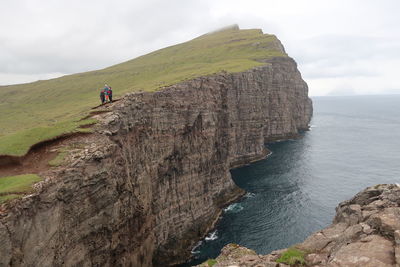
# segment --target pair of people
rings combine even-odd
[[[102,104],[103,104],[109,101],[110,102],[112,102],[112,88],[106,84],[105,83],[105,87],[100,91],[100,99]]]

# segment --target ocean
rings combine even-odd
[[[185,266],[195,265],[218,256],[222,247],[229,243],[236,243],[254,250],[261,255],[302,242],[310,234],[327,226],[331,223],[335,214],[335,208],[339,203],[352,197],[358,192],[369,186],[382,183],[400,183],[400,95],[382,96],[313,97],[314,113],[310,130],[304,133],[301,139],[279,142],[265,145],[273,152],[268,158],[231,171],[235,183],[248,192],[245,197],[225,208],[221,219],[216,228],[192,250],[194,259]]]

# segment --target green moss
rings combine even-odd
[[[35,183],[40,181],[42,180],[38,175],[34,174],[27,174],[23,175],[13,176],[4,177],[0,177],[0,194],[3,195],[16,193],[20,193],[29,192],[32,188],[31,186]]]
[[[206,262],[209,267],[210,267],[214,266],[217,262],[217,260],[213,259],[208,259],[207,262]]]
[[[239,72],[261,65],[260,60],[278,56],[287,56],[280,51],[278,41],[275,36],[262,34],[261,30],[246,30],[230,29],[210,34],[204,35],[187,42],[162,49],[126,62],[100,70],[64,76],[59,78],[20,85],[0,86],[0,90],[3,100],[0,105],[0,154],[17,155],[23,155],[32,144],[54,137],[58,135],[77,130],[76,121],[89,114],[90,108],[99,105],[99,90],[107,83],[113,87],[115,99],[126,93],[140,90],[151,91],[189,79],[222,71]],[[91,131],[86,129],[81,131]]]
[[[305,260],[304,258],[306,254],[306,252],[299,250],[295,248],[290,248],[284,252],[276,262],[281,263],[292,265],[298,264],[303,265],[305,264]]]

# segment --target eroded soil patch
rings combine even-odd
[[[86,139],[93,133],[74,133],[69,135],[65,135],[57,138],[39,143],[33,146],[27,154],[27,155],[21,157],[11,156],[0,156],[0,177],[10,176],[24,174],[28,173],[39,174],[46,171],[50,168],[49,162],[57,156],[60,148],[72,145],[82,144],[86,143]]]

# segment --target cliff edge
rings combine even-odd
[[[262,65],[249,70],[235,73],[222,72],[182,82],[155,92],[128,93],[119,101],[101,109],[92,117],[99,121],[93,133],[75,137],[67,144],[70,148],[62,166],[50,169],[41,173],[45,180],[37,185],[34,193],[21,199],[13,200],[0,208],[0,266],[165,266],[185,261],[190,253],[190,247],[205,234],[219,216],[222,206],[243,194],[230,177],[230,168],[261,159],[267,155],[264,144],[272,140],[290,138],[307,129],[312,113],[312,105],[306,84],[302,79],[294,60],[288,57],[272,57],[264,60]]]
[[[303,243],[295,245],[289,253],[286,249],[273,252],[267,255],[258,255],[252,250],[233,244],[229,244],[223,248],[221,254],[214,262],[214,267],[229,266],[266,266],[270,267],[287,266],[284,262],[292,261],[292,266],[326,266],[335,267],[342,266],[350,267],[354,266],[387,267],[400,266],[400,187],[396,185],[377,185],[365,189],[350,200],[340,203],[336,209],[336,215],[333,221],[332,225],[308,237]],[[295,258],[289,254],[297,254]],[[208,266],[207,263],[198,266]]]

